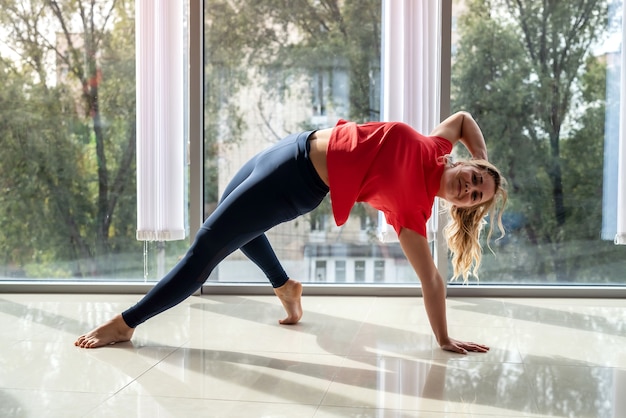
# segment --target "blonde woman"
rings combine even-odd
[[[130,340],[137,326],[157,314],[178,304],[199,289],[212,271],[227,255],[239,249],[261,268],[271,283],[287,314],[279,323],[286,325],[297,323],[303,315],[301,303],[302,284],[289,277],[278,260],[264,233],[274,226],[309,212],[319,205],[329,191],[334,218],[338,226],[345,223],[355,202],[366,202],[385,213],[387,221],[398,232],[401,248],[420,279],[427,316],[441,349],[460,353],[488,351],[488,346],[453,339],[448,335],[446,313],[446,286],[434,263],[426,237],[426,225],[435,196],[439,196],[449,203],[451,218],[446,232],[456,276],[466,277],[479,266],[482,254],[479,238],[486,214],[491,214],[491,230],[496,224],[502,232],[501,215],[506,198],[503,179],[498,170],[489,163],[484,139],[479,127],[468,112],[459,112],[449,117],[426,136],[400,122],[372,122],[364,124],[341,121],[333,128],[290,135],[247,162],[231,181],[216,209],[206,220],[184,258],[135,305],[76,340],[75,345],[86,348],[93,348]],[[451,164],[448,155],[458,141],[472,154],[473,160]]]

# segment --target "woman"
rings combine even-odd
[[[426,224],[436,195],[450,203],[451,222],[445,230],[452,254],[456,276],[467,277],[473,265],[475,270],[480,263],[481,251],[478,239],[487,213],[491,213],[491,230],[495,221],[502,232],[501,211],[497,211],[496,201],[506,202],[504,182],[497,169],[487,162],[487,151],[482,133],[470,113],[460,112],[451,116],[435,128],[429,137],[423,136],[405,124],[376,122],[361,125],[340,121],[334,128],[291,135],[259,154],[243,166],[227,187],[221,201],[202,226],[186,255],[141,301],[109,321],[77,339],[74,344],[87,349],[130,340],[137,325],[182,301],[199,289],[217,264],[233,251],[240,249],[263,270],[270,281],[287,314],[280,324],[295,324],[302,318],[302,284],[287,276],[264,233],[277,224],[293,219],[314,209],[330,191],[333,212],[337,225],[344,224],[355,201],[364,201],[385,213],[387,220],[397,231],[402,249],[419,277],[429,322],[442,349],[460,353],[488,351],[484,345],[454,340],[448,336],[445,301],[445,284],[434,264],[426,237]],[[448,159],[453,145],[460,140],[474,157],[470,162],[451,164]]]

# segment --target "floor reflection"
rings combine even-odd
[[[451,330],[464,336],[474,336],[493,345],[490,353],[464,356],[443,352],[435,345],[419,298],[365,298],[311,297],[303,323],[289,328],[275,324],[281,309],[273,297],[193,297],[177,310],[158,317],[139,328],[132,342],[95,350],[82,350],[71,345],[75,336],[120,307],[117,297],[52,295],[31,302],[28,295],[3,295],[0,301],[0,416],[196,416],[197,407],[213,416],[290,416],[318,418],[329,416],[492,416],[626,417],[626,354],[620,320],[626,303],[603,307],[592,301],[571,300],[457,299],[450,301]],[[62,414],[72,409],[76,414]]]

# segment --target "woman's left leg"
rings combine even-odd
[[[288,185],[292,179],[284,178],[276,186],[280,189],[292,189],[297,198],[291,198],[289,204],[299,215],[307,213],[316,208],[328,192],[328,188],[318,175],[310,159],[310,144],[308,140],[313,131],[308,131],[288,136],[280,142],[295,144],[295,148],[290,146],[287,160],[293,164],[299,184]],[[282,265],[278,259],[266,235],[263,233],[241,247],[241,251],[263,271],[274,289],[281,288],[289,278]],[[271,149],[267,154],[263,153],[258,157],[263,161],[257,164],[261,167],[266,166],[260,170],[274,170],[278,160],[283,162],[283,158],[274,158]],[[223,198],[227,197],[237,186],[242,180],[242,176],[246,175],[245,170],[235,177],[225,189]]]

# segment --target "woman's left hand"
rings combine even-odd
[[[451,339],[446,343],[441,345],[442,350],[450,351],[462,354],[467,354],[468,351],[475,352],[479,352],[483,353],[489,351],[489,347],[484,345],[471,342],[465,342]]]

